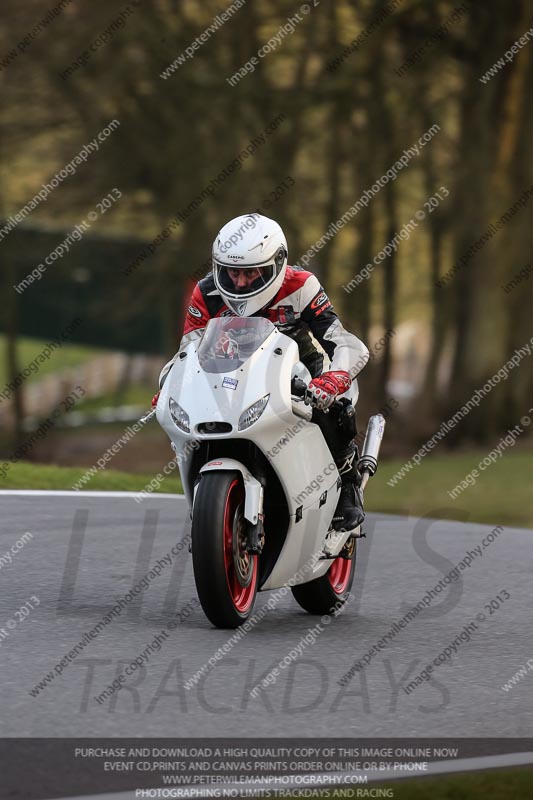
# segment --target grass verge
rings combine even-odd
[[[461,520],[465,521],[533,528],[533,493],[531,489],[531,476],[533,472],[533,451],[517,450],[506,454],[492,466],[483,472],[475,485],[469,487],[454,500],[448,494],[486,455],[486,451],[465,454],[436,456],[427,458],[395,486],[390,487],[387,482],[405,462],[391,461],[381,464],[376,476],[370,480],[366,493],[366,507],[368,511]],[[12,464],[6,478],[0,480],[0,488],[55,489],[69,489],[85,472],[85,468],[62,468],[24,462]],[[85,487],[89,490],[110,490],[139,491],[155,477],[112,470],[104,470],[97,473]],[[165,479],[159,490],[165,492],[181,491],[181,485],[177,476]]]
[[[105,351],[87,346],[65,343],[62,347],[54,350],[48,360],[39,365],[38,372],[30,374],[26,381],[31,382],[40,379],[46,375],[66,368],[80,365]],[[45,340],[22,337],[17,342],[17,355],[21,372],[45,349],[47,344]],[[0,388],[7,383],[7,368],[5,355],[6,349],[6,337],[0,334]]]
[[[53,490],[69,490],[85,473],[87,469],[80,467],[72,468],[43,465],[26,462],[20,462],[12,465],[5,478],[0,478],[0,489],[30,489]],[[148,475],[129,473],[108,469],[98,471],[94,476],[83,488],[84,490],[101,491],[125,491],[140,492],[154,478],[154,474]],[[171,476],[164,479],[155,491],[170,493],[182,493],[182,487],[176,471],[176,477]]]
[[[448,494],[487,456],[488,450],[482,450],[461,454],[450,454],[427,457],[416,467],[394,486],[389,486],[387,482],[404,465],[404,461],[388,461],[381,464],[375,477],[369,481],[366,493],[366,508],[371,511],[405,515],[426,516],[492,524],[504,524],[521,527],[533,527],[533,493],[531,485],[531,476],[533,472],[533,450],[516,450],[504,452],[502,457],[484,471],[479,470],[480,476],[473,486],[469,486],[453,500]]]
[[[333,787],[320,796],[320,800],[344,797],[389,797],[395,800],[529,800],[533,795],[533,769],[516,768],[503,770],[488,770],[480,772],[396,781],[385,783],[373,783],[363,787],[337,787],[338,795]]]

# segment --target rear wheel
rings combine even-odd
[[[237,472],[209,472],[202,475],[196,494],[194,506],[192,528],[192,554],[194,575],[199,598],[204,612],[213,625],[220,628],[236,628],[246,620],[252,611],[258,587],[258,556],[249,554],[246,550],[246,522],[244,516],[244,505],[245,493],[241,475]]]
[[[323,576],[307,583],[292,587],[292,592],[295,599],[302,608],[312,614],[329,614],[343,605],[348,599],[354,578],[356,562],[356,547],[357,539],[353,536],[342,550],[352,558],[337,558],[333,560],[329,569]]]

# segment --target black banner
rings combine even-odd
[[[13,800],[50,800],[54,798],[125,792],[124,798],[277,797],[381,797],[394,795],[376,794],[375,783],[386,783],[401,778],[411,778],[474,769],[533,764],[533,739],[464,738],[366,739],[247,738],[149,739],[137,738],[39,739],[0,739],[2,771],[2,798]]]

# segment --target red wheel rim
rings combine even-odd
[[[336,594],[342,595],[346,590],[350,577],[353,564],[353,560],[349,560],[342,558],[336,558],[333,562],[327,574],[331,587]]]
[[[240,481],[236,478],[230,485],[226,499],[223,536],[224,558],[227,584],[234,607],[240,613],[246,613],[250,608],[254,598],[258,575],[258,556],[247,553],[244,547],[244,532],[243,527],[244,517],[242,511],[244,500],[244,491]]]

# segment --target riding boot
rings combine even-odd
[[[357,449],[354,444],[354,450],[337,465],[342,481],[341,489],[337,506],[332,523],[333,528],[338,532],[352,530],[359,526],[363,522],[365,517],[362,494],[360,489],[361,477],[356,465],[358,458]]]

